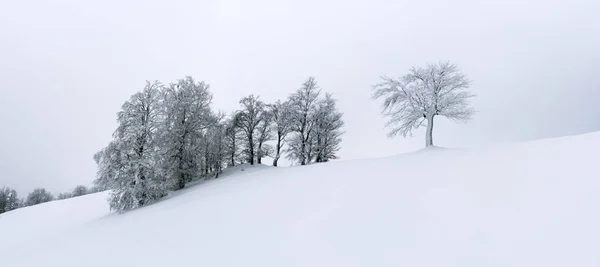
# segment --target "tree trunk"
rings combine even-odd
[[[177,155],[178,161],[178,169],[176,172],[177,177],[177,181],[176,190],[183,189],[185,186],[185,177],[183,171],[183,144],[180,144],[179,150]]]
[[[309,135],[307,135],[307,139],[306,141],[308,149],[305,156],[305,164],[303,165],[309,164],[312,162],[313,150],[313,141]]]
[[[209,172],[211,167],[210,168],[209,157],[210,156],[209,153],[206,153],[204,159],[205,157],[205,161],[204,165],[206,166],[205,168],[205,172],[204,174],[205,176],[208,175]]]
[[[188,110],[184,109],[183,114],[181,121],[181,124],[184,129],[184,132],[183,132],[179,141],[179,147],[177,157],[179,162],[178,163],[178,177],[176,190],[179,190],[184,188],[185,187],[186,179],[185,173],[183,172],[184,162],[184,153],[185,141],[188,133],[184,126],[186,122],[186,115],[187,111]]]
[[[433,137],[432,139],[433,123],[434,115],[429,115],[431,116],[427,116],[427,121],[426,140],[426,147],[434,146],[433,145]]]
[[[232,138],[232,143],[231,160],[231,166],[235,166],[235,160],[236,144],[235,133],[234,131]]]
[[[281,143],[281,139],[282,138],[278,137],[276,148],[276,154],[273,161],[273,166],[276,167],[277,167],[278,161],[279,157],[280,159]]]
[[[258,164],[262,164],[262,142],[259,142],[257,153],[257,162]]]
[[[306,142],[304,136],[304,131],[300,132],[302,139],[301,147],[300,160],[301,165],[306,165],[306,157],[305,159],[306,151]]]
[[[253,145],[254,144],[250,143],[249,154],[249,160],[248,158],[250,165],[254,165],[254,158],[255,154],[254,152]]]

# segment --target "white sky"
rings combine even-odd
[[[354,1],[231,1],[162,1],[0,0],[0,185],[12,186],[24,194],[36,187],[45,187],[56,193],[69,190],[77,184],[90,184],[95,175],[94,153],[107,144],[116,126],[116,112],[129,96],[142,88],[146,80],[171,81],[189,75],[211,83],[215,107],[227,111],[236,110],[240,98],[253,92],[268,102],[288,96],[309,76],[315,76],[323,90],[334,93],[347,125],[340,156],[345,159],[392,155],[421,148],[424,144],[423,130],[416,132],[414,138],[387,139],[378,103],[370,101],[370,86],[378,82],[379,75],[401,76],[410,66],[443,60],[453,61],[473,80],[472,89],[478,96],[472,103],[479,112],[470,124],[453,124],[437,119],[434,131],[435,145],[450,147],[480,146],[600,130],[600,16],[600,2],[595,0],[536,1],[388,1],[376,0]]]

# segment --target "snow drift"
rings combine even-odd
[[[600,266],[600,180],[596,165],[600,156],[600,132],[584,135],[544,140],[493,148],[470,150],[449,149],[429,150],[386,158],[336,162],[291,168],[240,167],[229,171],[221,178],[193,185],[158,203],[121,215],[110,213],[103,193],[43,204],[0,215],[0,266],[57,266],[147,266],[411,266]]]

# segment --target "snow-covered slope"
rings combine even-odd
[[[345,266],[528,266],[600,266],[600,177],[597,166],[600,155],[600,132],[585,135],[543,140],[501,147],[475,150],[440,149],[423,151],[387,158],[337,162],[300,167],[281,168],[259,167],[238,167],[220,178],[195,185],[159,203],[121,215],[109,213],[104,193],[44,204],[0,215],[0,266],[57,266],[146,266]]]

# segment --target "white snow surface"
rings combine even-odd
[[[227,171],[221,178],[192,185],[158,203],[120,215],[109,212],[105,192],[21,209],[0,215],[0,267],[128,266],[160,267],[171,266],[259,266],[263,267],[304,266],[461,266],[545,266],[600,266],[600,176],[598,169],[600,154],[600,132],[583,135],[541,140],[500,147],[476,149],[431,149],[387,158],[345,161],[285,168],[240,166]]]

